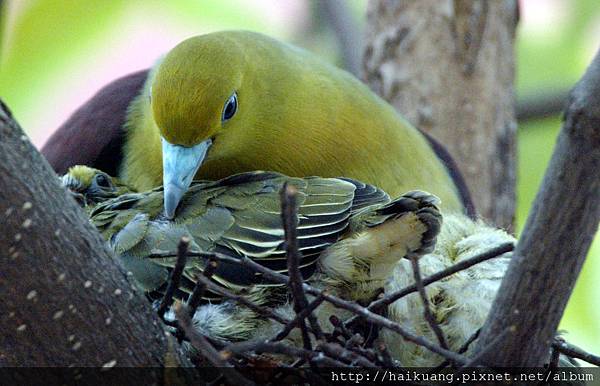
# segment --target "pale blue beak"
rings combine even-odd
[[[170,219],[174,218],[175,211],[181,199],[189,187],[198,169],[204,160],[207,152],[213,142],[209,139],[191,147],[187,147],[172,144],[161,137],[162,143],[163,173],[164,197],[165,216]]]

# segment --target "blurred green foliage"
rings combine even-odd
[[[8,0],[1,3],[0,18],[1,28],[0,63],[0,96],[5,100],[24,127],[40,130],[52,130],[55,126],[42,128],[33,116],[44,113],[48,108],[48,100],[64,91],[58,90],[53,94],[50,90],[55,90],[69,81],[69,74],[83,66],[99,65],[89,58],[97,58],[98,51],[110,57],[110,49],[105,46],[109,42],[124,40],[127,33],[148,34],[147,45],[156,40],[160,46],[165,36],[182,35],[180,39],[193,35],[221,29],[247,29],[261,31],[289,41],[292,27],[286,26],[284,21],[277,24],[273,22],[278,13],[265,18],[269,9],[278,10],[274,2],[235,0],[101,0]],[[140,52],[128,52],[134,62]],[[140,28],[140,20],[146,23],[145,28]]]
[[[13,109],[20,110],[20,106],[28,107],[33,90],[45,88],[46,82],[67,66],[74,56],[79,55],[89,48],[90,42],[100,39],[118,13],[123,7],[123,2],[119,0],[93,1],[89,2],[73,0],[63,1],[33,1],[17,6],[26,7],[15,20],[8,20],[8,6],[14,7],[17,3],[4,2],[2,12],[3,19],[2,52],[0,63],[0,91],[2,96]]]
[[[60,87],[60,81],[81,59],[98,48],[115,27],[135,9],[141,14],[161,15],[159,20],[198,26],[196,33],[228,28],[250,29],[264,32],[304,46],[335,61],[331,49],[335,39],[317,18],[317,23],[309,17],[315,11],[314,1],[309,7],[309,16],[302,31],[295,31],[285,22],[273,24],[274,16],[265,17],[265,13],[276,10],[282,3],[274,1],[253,2],[245,0],[177,0],[169,1],[147,0],[37,0],[5,1],[0,10],[1,19],[0,94],[26,129],[32,115],[41,108],[53,108],[52,101],[46,100],[53,88]],[[597,0],[555,0],[549,1],[521,0],[521,5],[529,6],[536,1],[539,7],[554,6],[553,21],[530,26],[525,18],[516,44],[517,64],[517,95],[525,95],[569,87],[579,78],[598,46],[597,34],[600,15]],[[540,183],[561,123],[559,117],[523,123],[519,128],[518,193],[517,227],[521,229]],[[600,316],[600,285],[595,278],[600,277],[600,244],[596,242],[571,299],[561,327],[569,331],[567,338],[586,349],[600,351],[600,331],[597,327]],[[364,23],[365,0],[354,0],[351,5],[360,23]],[[157,24],[157,36],[163,32]]]

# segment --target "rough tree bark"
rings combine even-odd
[[[508,331],[507,337],[499,342],[494,350],[490,350],[483,357],[483,362],[496,366],[539,366],[547,359],[551,343],[598,226],[600,215],[600,50],[583,77],[571,92],[565,114],[564,123],[551,160],[509,267],[480,336],[477,348],[482,352],[502,331]]]
[[[457,161],[471,191],[479,214],[499,226],[511,228],[514,218],[515,192],[515,137],[516,125],[514,109],[513,85],[514,75],[513,42],[518,14],[517,2],[513,0],[490,1],[484,0],[392,0],[371,0],[368,5],[364,63],[364,78],[372,89],[392,104],[413,124],[432,135],[445,145]]]
[[[133,287],[98,233],[89,223],[85,214],[61,186],[58,179],[46,161],[37,151],[11,116],[7,108],[0,102],[0,216],[2,227],[0,234],[0,292],[2,296],[2,312],[0,316],[0,366],[106,366],[161,366],[168,351],[165,334],[149,304]],[[140,375],[124,372],[122,377]]]

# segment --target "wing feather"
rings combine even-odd
[[[372,186],[348,179],[311,177],[307,178],[293,178],[270,172],[252,172],[237,175],[215,182],[195,182],[184,197],[175,221],[169,222],[162,215],[163,190],[159,188],[149,192],[124,195],[101,204],[92,211],[92,222],[106,234],[111,234],[115,250],[119,251],[130,267],[142,272],[145,263],[148,267],[147,272],[139,276],[147,279],[145,289],[152,290],[163,288],[158,285],[175,263],[175,258],[153,259],[143,258],[159,250],[175,252],[181,236],[187,236],[192,240],[191,249],[195,251],[218,252],[233,256],[246,256],[278,272],[287,273],[287,267],[279,195],[279,191],[285,182],[297,187],[298,220],[297,229],[299,249],[302,254],[300,266],[303,277],[308,278],[314,272],[321,251],[341,238],[347,231],[352,214],[370,205],[386,203],[390,201],[386,193]],[[220,263],[212,279],[237,291],[251,285],[269,286],[274,285],[253,270],[234,263]],[[184,275],[187,281],[180,290],[184,293],[189,293],[197,276],[205,269],[206,259],[195,257],[188,259]],[[156,275],[160,276],[159,280],[152,280]],[[206,296],[215,299],[213,293]]]

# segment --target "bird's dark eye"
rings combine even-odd
[[[103,188],[110,188],[112,185],[108,178],[103,174],[98,174],[97,176],[96,174],[95,181],[97,186]]]
[[[237,94],[234,92],[229,98],[225,104],[223,109],[222,116],[222,120],[223,122],[228,120],[232,118],[235,114],[237,110],[238,104],[237,98]]]

